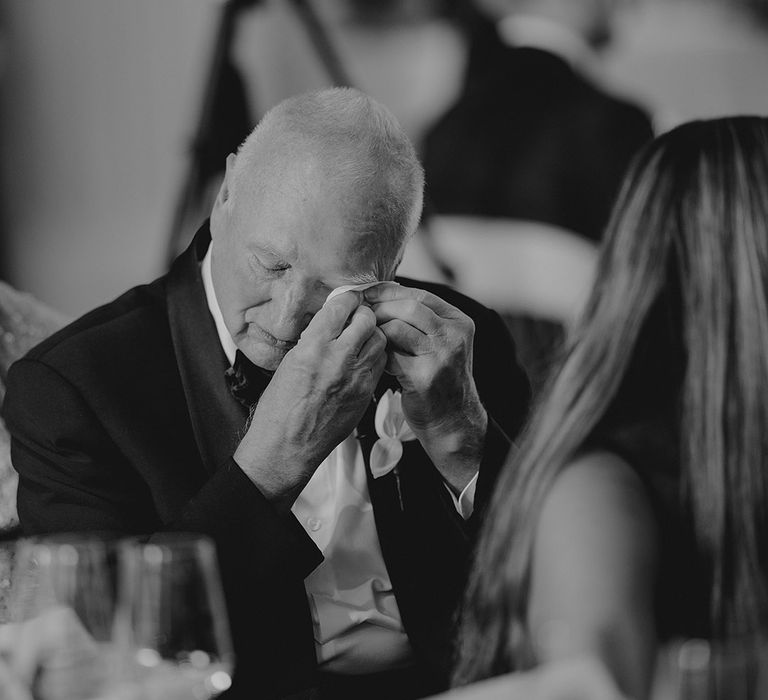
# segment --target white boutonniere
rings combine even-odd
[[[402,408],[402,392],[389,389],[379,399],[375,415],[374,424],[376,432],[379,438],[373,446],[370,458],[370,466],[373,477],[378,478],[387,474],[397,466],[402,456],[403,450],[403,443],[417,438],[406,421]]]

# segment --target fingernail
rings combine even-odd
[[[368,289],[363,292],[366,299],[371,300],[375,300],[379,294],[378,290],[378,286],[375,286]]]

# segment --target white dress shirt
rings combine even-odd
[[[324,556],[324,561],[304,580],[313,620],[315,646],[318,663],[323,670],[349,674],[372,673],[409,665],[412,661],[412,650],[403,626],[392,586],[381,551],[368,489],[364,458],[354,432],[337,446],[318,468],[292,507],[292,512]],[[202,276],[209,309],[215,322],[222,347],[230,363],[234,363],[236,346],[226,327],[216,297],[211,276],[210,247],[202,264]],[[457,499],[449,488],[459,513],[466,519],[472,513],[476,476]]]

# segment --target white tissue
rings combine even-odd
[[[383,282],[377,281],[355,285],[343,285],[332,290],[329,294],[324,303],[326,304],[337,296],[348,291],[363,291],[382,283]]]

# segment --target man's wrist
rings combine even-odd
[[[460,494],[479,470],[483,455],[483,451],[488,425],[488,415],[480,403],[477,407],[459,417],[453,426],[445,426],[424,432],[419,437],[420,441],[447,484],[456,495]]]
[[[309,480],[304,477],[304,473],[310,473],[309,470],[302,471],[294,479],[289,476],[290,472],[282,467],[278,460],[272,459],[257,459],[246,450],[241,449],[242,444],[236,450],[233,456],[233,460],[268,501],[272,503],[279,512],[288,512]]]

